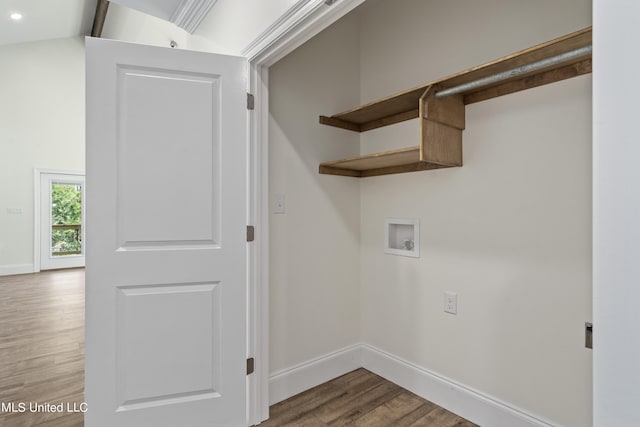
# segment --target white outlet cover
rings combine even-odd
[[[453,292],[445,292],[444,295],[444,312],[452,314],[457,314],[457,293]]]

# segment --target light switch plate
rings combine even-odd
[[[273,213],[276,214],[284,214],[286,210],[286,197],[284,193],[276,193],[275,195],[274,193],[273,206]]]

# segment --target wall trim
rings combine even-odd
[[[241,55],[248,58],[253,64],[269,67],[304,43],[365,1],[366,0],[339,0],[329,6],[325,0],[299,0],[277,20],[242,50]]]
[[[361,367],[361,345],[354,345],[328,354],[277,372],[271,375],[269,379],[269,398],[270,404],[274,404],[335,378]]]
[[[31,263],[27,264],[4,265],[0,266],[0,276],[14,275],[34,273],[34,265]]]
[[[268,123],[269,118],[268,103],[268,68],[250,63],[249,84],[248,91],[255,96],[254,110],[249,116],[249,195],[250,205],[248,224],[255,225],[255,243],[249,248],[249,299],[250,303],[249,318],[249,355],[255,356],[255,373],[249,379],[249,393],[248,425],[255,425],[267,419],[269,415],[269,244],[269,198]]]
[[[362,367],[414,393],[482,426],[513,427],[561,427],[561,425],[530,413],[509,403],[472,388],[370,345],[361,343],[325,355],[277,372],[269,377],[270,404],[276,403],[356,369]]]
[[[364,343],[361,348],[362,366],[367,369],[411,391],[416,394],[482,426],[534,427],[560,427],[560,426],[542,418],[529,413],[508,403],[479,391],[372,346]]]
[[[241,55],[248,58],[250,61],[256,57],[261,53],[269,50],[279,37],[286,34],[290,30],[294,29],[299,22],[305,19],[319,7],[321,6],[322,0],[299,0],[257,37],[242,50]]]

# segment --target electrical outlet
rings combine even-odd
[[[451,292],[445,292],[444,295],[444,312],[445,312],[453,314],[457,314],[457,293]]]

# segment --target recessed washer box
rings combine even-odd
[[[419,219],[390,218],[385,218],[385,247],[384,252],[389,254],[419,258],[420,255],[419,226]]]

